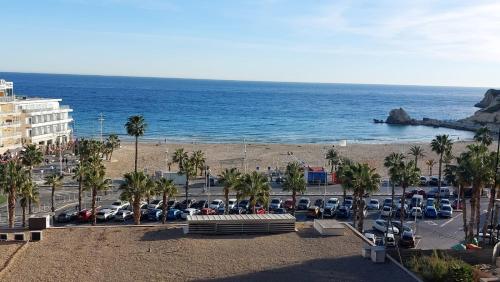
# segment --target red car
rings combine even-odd
[[[201,214],[204,215],[213,215],[217,214],[215,210],[208,208],[205,208],[201,209]]]
[[[256,209],[255,207],[255,214],[266,214],[266,210],[265,209],[261,207],[257,207]]]
[[[294,208],[294,204],[292,199],[288,199],[284,202],[283,206],[286,210],[290,210]]]
[[[87,222],[91,220],[92,216],[92,212],[90,210],[84,209],[79,212],[77,217],[79,222]]]

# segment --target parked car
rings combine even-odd
[[[307,217],[314,218],[319,218],[320,216],[320,208],[318,206],[312,205],[314,206],[310,206],[307,211]]]
[[[279,209],[276,209],[272,212],[275,214],[287,214],[287,213],[286,209],[282,208],[277,208]]]
[[[436,208],[433,206],[427,206],[424,213],[425,213],[425,217],[430,218],[437,218],[438,216],[438,214]]]
[[[237,203],[237,199],[233,198],[230,198],[228,201],[228,207],[227,207],[229,210],[235,207]]]
[[[238,204],[238,206],[244,208],[246,210],[248,210],[250,206],[250,204],[249,200],[241,200]]]
[[[438,186],[438,181],[439,181],[437,177],[431,177],[429,181],[428,182],[429,186]]]
[[[337,209],[339,202],[337,198],[331,198],[329,199],[328,199],[325,205],[325,209],[329,209],[333,210]]]
[[[412,228],[409,225],[405,224],[404,223],[401,227],[401,222],[397,220],[394,220],[391,222],[394,227],[398,228],[399,232],[401,232],[409,231],[413,232]],[[397,233],[399,234],[401,233]]]
[[[269,208],[272,210],[276,209],[281,208],[282,202],[283,201],[279,198],[275,198],[271,199],[271,200]]]
[[[217,199],[214,200],[210,203],[209,208],[214,209],[212,210],[216,210],[220,207],[223,206],[223,200]]]
[[[76,219],[78,216],[78,211],[72,210],[68,210],[61,212],[57,217],[57,222],[63,223],[68,222],[69,222]]]
[[[213,215],[217,214],[215,210],[208,208],[205,208],[201,209],[201,214],[204,215]]]
[[[147,203],[143,203],[142,205],[141,203],[140,209],[141,215],[141,219],[146,219],[148,218],[149,208],[148,210],[148,205]]]
[[[419,217],[421,218],[423,216],[422,209],[419,207],[414,207],[411,209],[410,216],[413,217]]]
[[[407,217],[409,213],[408,212],[407,206],[405,204],[405,206],[402,210],[401,207],[397,208],[395,212],[394,213],[394,217],[397,219],[401,217],[401,213],[403,213],[403,217]]]
[[[354,200],[353,202],[353,199],[346,199],[343,204],[346,207],[351,210],[352,210]]]
[[[262,207],[256,207],[255,210],[255,214],[266,214],[266,210]]]
[[[299,210],[306,210],[308,209],[310,205],[310,201],[309,198],[301,198],[298,203],[297,208]]]
[[[384,206],[381,211],[381,217],[390,217],[392,214],[392,207],[390,206]]]
[[[174,208],[178,207],[180,204],[177,200],[173,199],[174,200],[169,200],[167,203],[167,209]]]
[[[324,204],[324,203],[323,199],[319,198],[315,200],[314,205],[315,206],[317,206],[319,208],[323,208]]]
[[[160,209],[163,202],[161,201],[163,200],[159,200],[157,199],[152,201],[151,201],[148,206],[149,209]]]
[[[392,199],[390,198],[385,198],[383,202],[382,207],[387,206],[391,207],[393,206]]]
[[[199,200],[190,206],[192,207],[191,208],[202,210],[200,209],[204,208],[208,208],[208,201],[206,200]],[[169,207],[171,207],[170,202],[169,200]]]
[[[440,210],[439,212],[439,216],[442,217],[448,217],[446,218],[452,217],[453,213],[453,210],[451,206],[449,205],[442,205]]]
[[[379,210],[380,208],[379,200],[377,199],[371,199],[368,204],[367,207],[367,209],[372,210]]]
[[[440,191],[439,193],[441,198],[444,199],[442,198],[446,199],[450,197],[451,195],[450,189],[447,187],[441,187]]]
[[[237,206],[233,207],[233,208],[229,210],[229,214],[246,214],[246,210],[244,208]]]
[[[376,238],[375,234],[371,233],[365,233],[364,235],[368,240],[374,244],[376,244]]]
[[[186,199],[182,201],[179,205],[179,209],[183,210],[192,207],[190,206],[196,202],[196,200],[194,199]]]
[[[385,241],[384,239],[385,246],[390,247],[395,247],[396,245],[396,241],[393,233],[387,233],[385,236]]]
[[[404,231],[401,236],[399,241],[399,245],[402,247],[407,248],[414,248],[415,246],[415,237],[412,231]]]
[[[162,215],[162,210],[160,209],[149,209],[148,214],[148,220],[153,221],[157,221],[161,219]]]
[[[424,206],[429,207],[435,207],[435,198],[427,198],[426,203],[426,205]]]
[[[287,210],[292,210],[294,208],[294,204],[292,199],[288,199],[283,203],[283,207]]]
[[[428,180],[427,177],[423,176],[421,176],[420,179],[420,185],[422,186],[426,186],[428,184]]]
[[[87,209],[82,209],[78,214],[78,218],[77,216],[78,221],[82,222],[86,222],[90,221],[92,216],[92,212],[91,211]]]
[[[130,206],[130,203],[128,201],[124,201],[118,200],[116,201],[111,204],[111,207],[115,208],[119,210],[126,209]]]
[[[115,215],[117,211],[109,208],[102,208],[104,209],[100,209],[96,214],[96,219],[98,220],[105,221],[114,218]]]
[[[117,221],[125,221],[132,218],[133,216],[133,212],[128,210],[122,209],[117,212],[114,218]]]
[[[445,206],[451,206],[451,203],[449,199],[441,199],[440,202],[440,207]]]
[[[336,213],[336,217],[339,218],[349,218],[351,214],[351,210],[348,207],[344,206],[340,206],[337,211]]]
[[[183,210],[181,214],[181,218],[185,220],[186,220],[188,215],[195,215],[200,214],[200,210],[192,208],[188,208],[184,210]]]
[[[392,225],[388,225],[390,224],[385,220],[381,219],[377,219],[373,224],[373,229],[377,230],[383,233],[387,232],[397,234],[399,233],[399,229],[396,227]]]

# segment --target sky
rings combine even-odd
[[[18,0],[0,0],[1,13],[0,24],[3,41],[0,45],[0,71],[87,74],[274,81],[432,85],[500,87],[500,1],[480,0],[396,0],[358,1],[336,0],[325,1],[251,0],[170,1],[166,0]]]

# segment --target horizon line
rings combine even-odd
[[[81,76],[115,77],[124,78],[140,78],[163,79],[195,80],[212,81],[242,82],[269,83],[273,83],[280,84],[278,83],[299,84],[327,84],[347,85],[351,84],[358,85],[390,86],[429,87],[441,87],[445,88],[449,87],[464,88],[493,89],[493,87],[479,86],[471,86],[449,85],[442,85],[408,84],[386,83],[369,83],[337,82],[326,82],[294,81],[259,80],[230,79],[202,78],[177,77],[173,76],[168,77],[166,76],[129,75],[107,74],[72,73],[33,72],[14,71],[0,71],[0,73],[27,74],[54,75]]]

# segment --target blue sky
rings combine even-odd
[[[20,1],[0,0],[2,35],[0,71],[120,75],[275,81],[326,82],[437,85],[500,87],[500,1],[452,0],[428,1],[424,0],[308,1],[264,0],[232,1],[212,0],[208,1],[126,0],[68,0]]]

